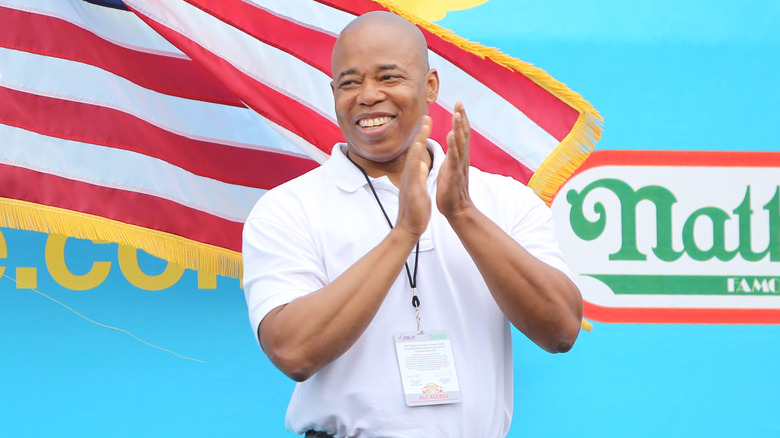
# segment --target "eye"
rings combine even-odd
[[[380,77],[380,82],[387,85],[394,85],[400,83],[403,79],[402,75],[397,74],[389,73],[381,76]]]
[[[358,82],[352,79],[347,79],[349,80],[344,80],[340,82],[338,88],[342,89],[346,89],[353,88],[357,83]]]

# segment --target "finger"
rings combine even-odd
[[[448,145],[447,152],[445,158],[447,160],[457,160],[459,155],[459,146],[457,143],[455,130],[453,129],[447,134],[446,139],[447,147]]]
[[[429,115],[424,115],[421,123],[420,127],[414,137],[413,143],[421,143],[425,145],[427,141],[430,136],[432,129],[432,119]]]
[[[468,118],[466,113],[464,103],[463,105],[462,101],[458,101],[456,104],[454,109],[456,113],[460,114],[461,115],[463,127],[467,130],[469,129],[469,125]]]
[[[455,107],[455,113],[453,116],[453,139],[458,151],[458,158],[467,163],[469,160],[469,146],[470,128],[463,104],[459,100]]]
[[[421,174],[424,180],[428,173],[428,165],[426,159],[427,154],[426,149],[426,143],[423,141],[415,141],[410,147],[407,157],[407,162],[409,162],[413,169],[418,171],[417,176],[419,179]]]
[[[421,125],[412,142],[407,152],[405,169],[404,170],[413,174],[419,179],[421,173],[423,180],[427,175],[428,171],[427,154],[426,150],[427,146],[427,140],[431,134],[432,126],[432,119],[428,116],[424,116]]]
[[[451,153],[452,158],[458,160],[468,156],[468,123],[464,116],[465,116],[464,108],[462,102],[458,101],[455,106],[452,118],[452,130],[447,134],[448,155]]]
[[[415,150],[414,154],[416,160],[420,161],[424,168],[426,176],[428,171],[427,152],[427,143],[432,131],[432,118],[427,115],[423,116],[421,125],[416,135],[412,145]]]
[[[406,153],[403,171],[401,178],[398,219],[395,226],[412,231],[418,238],[424,231],[430,216],[430,196],[428,195],[426,182],[429,170],[427,147],[427,140],[430,135],[432,127],[432,120],[426,116],[422,121],[421,125]]]
[[[460,108],[459,114],[461,115],[461,129],[464,140],[464,144],[467,149],[469,147],[470,129],[470,123],[463,104],[459,102],[461,110]]]
[[[460,119],[456,110],[453,114],[451,122],[452,124],[452,129],[447,133],[446,140],[448,148],[447,149],[447,157],[453,157],[450,159],[457,159],[459,153],[460,145],[456,142],[458,142],[458,132],[460,123]]]

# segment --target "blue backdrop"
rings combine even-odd
[[[252,338],[239,281],[219,277],[214,287],[189,270],[172,286],[156,292],[135,287],[120,267],[117,245],[70,240],[61,256],[73,274],[85,275],[96,260],[111,263],[107,278],[96,288],[80,291],[65,287],[51,277],[44,252],[48,235],[3,229],[7,254],[0,262],[9,277],[38,280],[34,289],[0,278],[0,429],[5,436],[193,436],[293,436],[283,428],[284,412],[293,384],[270,365]],[[767,1],[571,1],[523,2],[491,0],[477,8],[451,13],[438,23],[469,39],[480,42],[541,67],[590,101],[606,119],[599,149],[778,151],[780,43],[780,3]],[[773,325],[596,324],[592,333],[583,332],[571,353],[550,356],[515,332],[515,416],[510,437],[683,437],[780,436],[780,374],[775,370],[780,358],[780,327]],[[163,272],[166,263],[140,253],[139,266],[149,277]]]

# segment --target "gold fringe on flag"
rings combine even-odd
[[[595,108],[580,95],[552,77],[546,71],[531,64],[505,54],[494,48],[470,41],[457,35],[452,31],[425,20],[398,6],[391,0],[372,0],[377,4],[419,26],[427,31],[452,44],[483,59],[489,59],[499,65],[522,74],[580,113],[572,130],[546,158],[534,173],[528,184],[549,206],[558,190],[591,153],[600,138],[603,120]]]
[[[216,246],[206,244],[171,234],[79,212],[12,199],[0,197],[0,227],[4,227],[53,234],[59,234],[82,239],[105,241],[138,248],[156,257],[176,263],[186,268],[237,278],[241,276],[241,253]]]
[[[593,324],[589,321],[584,318],[583,318],[581,322],[581,329],[591,332],[593,328]]]

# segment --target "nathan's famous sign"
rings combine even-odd
[[[579,274],[578,282],[585,300],[585,317],[601,321],[622,322],[776,323],[780,323],[780,152],[597,151],[559,191],[552,205],[563,252],[573,270]]]

